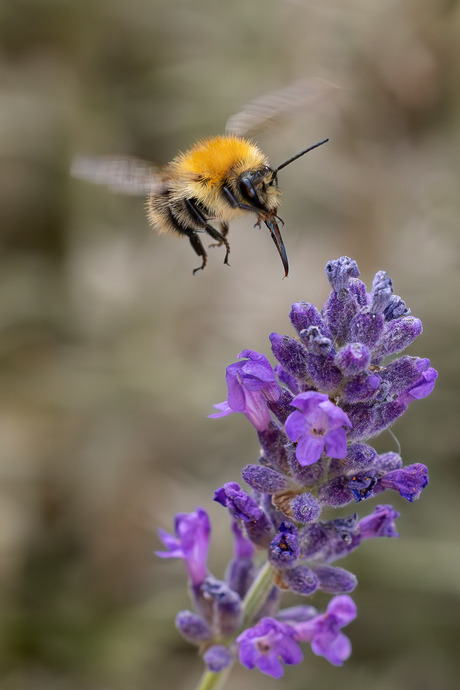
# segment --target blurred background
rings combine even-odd
[[[353,657],[339,670],[307,651],[304,664],[288,669],[282,682],[238,667],[227,686],[239,690],[325,688],[395,690],[458,688],[460,619],[459,474],[458,468],[460,128],[460,3],[455,0],[193,0],[2,0],[0,16],[0,688],[8,690],[190,690],[201,675],[201,661],[174,629],[175,612],[189,606],[182,563],[155,559],[158,526],[171,530],[174,513],[204,506],[213,517],[212,571],[221,578],[232,549],[226,512],[212,502],[213,489],[240,476],[241,466],[258,458],[257,436],[243,416],[209,421],[213,403],[226,399],[225,368],[244,347],[269,353],[269,332],[292,333],[288,317],[291,303],[302,299],[321,306],[328,292],[323,265],[344,253],[356,259],[366,283],[383,268],[426,330],[409,351],[429,358],[441,374],[432,397],[415,404],[394,427],[406,463],[423,462],[429,466],[431,482],[420,501],[410,506],[396,495],[385,498],[400,510],[400,539],[366,543],[344,565],[358,575],[358,619],[347,629],[353,643]],[[256,138],[275,165],[326,136],[331,142],[282,171],[284,236],[292,270],[287,280],[268,232],[246,219],[231,226],[231,268],[222,265],[223,249],[210,250],[207,270],[191,276],[198,260],[186,239],[156,235],[148,228],[142,199],[122,197],[68,176],[74,155],[130,154],[163,164],[198,138],[222,133],[228,116],[256,97],[310,75],[330,81],[340,87],[307,108],[291,113]],[[377,440],[379,451],[396,449],[390,434]],[[358,509],[369,513],[375,500]]]

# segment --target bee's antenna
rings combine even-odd
[[[324,144],[330,140],[328,138],[315,144],[309,147],[290,158],[277,167],[274,171],[275,174],[279,172],[280,170],[299,158],[310,151]]]

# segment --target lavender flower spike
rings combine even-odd
[[[351,653],[351,642],[341,629],[356,617],[356,607],[349,595],[359,583],[356,575],[337,565],[367,539],[399,537],[395,523],[400,514],[390,505],[377,505],[366,511],[366,502],[391,489],[410,502],[417,500],[428,481],[428,469],[420,462],[405,466],[399,454],[387,450],[379,453],[370,445],[371,439],[392,425],[406,410],[409,404],[432,393],[437,375],[428,359],[400,353],[422,332],[422,325],[399,296],[394,295],[392,280],[384,271],[377,271],[369,293],[355,261],[345,256],[327,264],[326,274],[332,289],[321,310],[302,300],[293,305],[289,319],[297,332],[295,337],[274,332],[268,336],[277,365],[273,367],[265,355],[246,348],[226,370],[227,398],[210,417],[221,417],[241,411],[256,429],[260,447],[259,458],[245,457],[241,474],[248,487],[231,480],[216,490],[213,498],[229,511],[235,546],[222,580],[207,571],[206,562],[210,533],[209,518],[203,509],[177,515],[174,534],[159,530],[167,551],[156,552],[162,558],[183,558],[189,575],[189,591],[194,610],[179,612],[175,624],[183,637],[197,646],[206,667],[197,690],[221,689],[237,656],[242,665],[280,679],[286,665],[298,664],[303,658],[300,642],[310,642],[313,653],[325,657],[332,665],[341,666]],[[309,605],[279,610],[285,592],[308,598],[317,590],[331,596],[328,607],[322,612]],[[352,504],[358,508],[347,516],[333,517],[334,510]]]
[[[212,418],[217,418],[228,415],[234,412],[242,412],[259,432],[266,429],[270,421],[270,416],[267,401],[276,402],[281,394],[281,389],[276,379],[275,373],[266,356],[255,351],[246,349],[238,354],[238,358],[248,358],[243,361],[234,363],[227,367],[226,378],[228,397],[226,401],[213,406],[221,411],[208,416]]]
[[[294,398],[291,404],[299,410],[292,413],[286,421],[286,432],[291,440],[298,443],[296,451],[297,460],[303,466],[312,464],[319,460],[324,448],[330,457],[342,459],[346,457],[347,447],[346,431],[341,427],[345,425],[351,427],[351,423],[347,415],[339,408],[331,402],[326,394],[309,391],[305,393],[301,393]]]

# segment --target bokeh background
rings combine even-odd
[[[201,674],[201,662],[173,628],[176,610],[188,607],[182,563],[155,559],[158,526],[171,529],[174,513],[205,506],[214,521],[210,568],[221,577],[232,548],[225,511],[211,502],[214,488],[238,478],[242,466],[257,459],[257,436],[242,415],[209,421],[212,404],[226,398],[224,369],[244,347],[269,353],[269,332],[291,333],[288,315],[291,303],[301,299],[321,305],[329,290],[324,275],[325,261],[346,254],[356,259],[368,284],[377,270],[386,269],[414,314],[423,320],[425,331],[409,351],[429,358],[441,374],[433,395],[414,405],[394,427],[405,461],[428,463],[432,481],[419,502],[409,506],[395,494],[401,539],[366,543],[345,563],[361,580],[355,596],[361,615],[348,629],[355,650],[341,670],[306,651],[306,660],[279,681],[238,668],[227,686],[238,690],[325,688],[395,690],[458,688],[460,623],[459,472],[458,468],[460,129],[460,2],[452,0],[3,0],[0,8],[0,688],[8,690],[190,690]],[[74,155],[131,154],[163,164],[199,137],[222,132],[227,118],[251,99],[305,77],[319,77],[338,85],[327,97],[287,116],[257,137],[274,164],[328,135],[331,142],[282,171],[284,236],[292,269],[287,280],[269,234],[246,219],[231,228],[231,268],[222,265],[223,250],[211,250],[207,270],[192,277],[197,260],[186,240],[153,234],[146,223],[143,199],[119,197],[68,176]],[[396,449],[390,434],[378,438],[379,451]]]

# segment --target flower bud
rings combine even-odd
[[[320,566],[314,567],[314,572],[318,579],[319,583],[319,589],[328,593],[336,594],[345,593],[349,593],[355,589],[357,585],[357,580],[356,576],[342,568],[332,566],[324,565]]]
[[[206,620],[201,616],[188,610],[182,610],[184,611],[179,611],[176,617],[176,628],[183,637],[190,642],[198,645],[211,639],[212,639],[212,632],[210,627]]]

